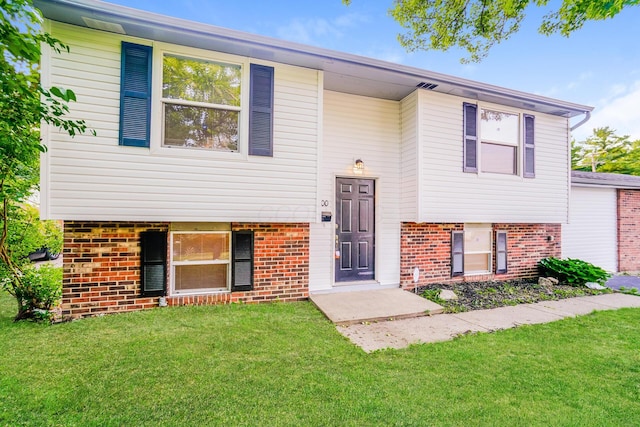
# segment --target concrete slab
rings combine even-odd
[[[480,310],[454,314],[456,318],[463,320],[488,330],[497,330],[510,328],[525,324],[530,324],[545,323],[562,319],[564,316],[557,314],[534,309],[524,304],[519,306],[511,306],[485,310]]]
[[[444,310],[440,305],[414,294],[401,289],[400,288],[365,291],[324,294],[311,294],[309,298],[332,322],[341,325],[392,319],[399,319],[440,313]]]
[[[603,309],[603,305],[595,302],[588,298],[594,298],[590,296],[585,299],[573,298],[554,301],[547,301],[529,304],[527,305],[532,308],[565,317],[573,317],[579,315],[585,315],[597,310]]]
[[[485,332],[489,330],[457,318],[450,314],[441,314],[439,315],[413,318],[395,321],[387,321],[375,323],[357,324],[346,326],[338,326],[338,330],[355,344],[367,352],[388,348],[400,349],[415,343],[430,343],[450,340],[462,334],[477,332]]]
[[[580,301],[588,301],[607,307],[602,309],[631,307],[640,307],[640,296],[618,293],[614,293],[610,294],[604,294],[595,296],[583,297],[574,298]]]

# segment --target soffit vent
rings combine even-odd
[[[423,82],[421,82],[415,87],[419,88],[428,89],[426,90],[431,90],[435,89],[438,85],[433,83]]]
[[[86,25],[91,28],[99,30],[105,31],[122,34],[126,34],[125,30],[120,24],[108,22],[82,16],[82,18]]]

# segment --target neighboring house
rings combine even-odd
[[[157,15],[97,1],[34,1],[46,17],[44,28],[70,46],[71,53],[43,52],[42,83],[74,89],[79,102],[71,104],[71,117],[84,119],[98,134],[70,137],[52,127],[43,127],[43,141],[49,148],[42,158],[42,217],[65,220],[63,314],[71,317],[157,306],[162,295],[170,305],[306,299],[309,293],[339,288],[413,287],[438,282],[536,276],[537,260],[561,253],[561,225],[568,219],[570,118],[591,112],[589,107],[381,61]]]
[[[569,223],[563,225],[562,232],[563,238],[562,257],[583,259],[612,272],[640,272],[640,177],[619,174],[572,171],[572,188],[571,193]]]

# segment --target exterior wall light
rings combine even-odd
[[[357,159],[354,163],[353,170],[354,174],[361,175],[364,173],[364,163],[361,159]]]

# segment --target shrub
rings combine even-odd
[[[38,268],[30,266],[23,269],[22,286],[16,289],[16,298],[21,306],[19,310],[23,318],[31,318],[35,320],[51,320],[53,316],[52,310],[59,302],[62,295],[62,269],[49,264],[43,264]]]
[[[574,286],[582,286],[589,282],[594,282],[604,284],[611,275],[603,269],[585,261],[577,259],[560,259],[553,257],[541,259],[538,264],[539,272],[541,276],[557,278],[561,283],[565,283]]]

